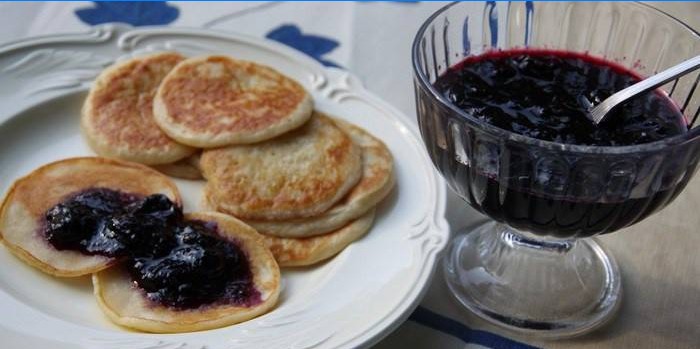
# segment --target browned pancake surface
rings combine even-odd
[[[317,111],[311,120],[302,127],[272,140],[252,145],[241,145],[204,151],[200,163],[203,174],[208,181],[205,194],[215,210],[247,219],[277,220],[312,216],[325,211],[352,189],[362,176],[362,156],[359,146],[329,118]]]
[[[299,126],[310,117],[312,106],[311,97],[300,84],[269,67],[251,62],[237,60],[223,56],[209,56],[189,59],[181,63],[169,74],[160,87],[156,103],[156,117],[159,124],[170,136],[186,144],[203,147],[214,147],[229,144],[245,144],[265,140]]]
[[[365,213],[379,203],[391,190],[394,185],[393,160],[391,153],[384,143],[363,129],[340,119],[332,120],[351,137],[362,149],[363,171],[362,178],[345,197],[328,210],[318,215],[306,218],[281,221],[275,221],[247,220],[246,222],[263,234],[284,237],[306,237],[323,234],[341,227]]]
[[[288,238],[265,235],[264,241],[266,245],[271,251],[280,266],[306,266],[314,264],[332,257],[344,250],[349,245],[366,234],[370,229],[374,220],[376,210],[372,209],[340,229],[322,235],[300,238]]]
[[[161,81],[184,57],[176,53],[161,53],[148,56],[134,58],[117,64],[107,69],[96,79],[83,107],[81,125],[89,143],[98,154],[148,164],[158,164],[174,162],[194,152],[191,148],[177,143],[165,134],[155,123],[153,115],[153,99]]]

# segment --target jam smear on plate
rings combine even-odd
[[[123,258],[125,266],[132,280],[145,294],[147,298],[155,303],[179,309],[191,309],[216,304],[233,304],[241,306],[251,306],[261,302],[260,295],[254,286],[252,272],[246,255],[237,242],[222,238],[215,223],[184,220],[181,208],[164,195],[158,194],[142,197],[104,188],[93,188],[72,195],[46,212],[43,233],[47,241],[56,249],[78,251],[84,254]]]
[[[606,146],[617,146],[647,143],[687,132],[687,126],[683,115],[670,99],[658,91],[642,94],[615,108],[600,125],[595,125],[587,118],[588,110],[614,93],[639,81],[639,75],[617,64],[584,54],[563,51],[522,49],[497,51],[470,57],[450,69],[435,81],[434,87],[456,106],[471,115],[497,127],[533,138],[567,144]]]

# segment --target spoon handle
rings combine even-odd
[[[613,108],[623,102],[641,93],[654,89],[690,72],[700,68],[700,54],[696,57],[689,59],[628,87],[615,93],[606,99],[590,111],[589,117],[597,126]]]

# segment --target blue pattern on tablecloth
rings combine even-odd
[[[142,1],[138,2],[125,1],[123,2],[94,2],[95,7],[77,9],[75,13],[81,21],[91,25],[96,25],[106,23],[115,22],[126,23],[135,26],[158,25],[168,24],[176,20],[179,16],[179,12],[178,8],[161,1],[146,2]]]
[[[332,51],[339,46],[338,41],[323,36],[307,34],[302,34],[301,30],[296,25],[286,24],[273,29],[265,37],[283,43],[305,53],[326,66],[335,67],[339,65],[322,57],[322,56]]]
[[[499,349],[537,349],[537,347],[532,346],[503,337],[493,333],[469,328],[461,323],[433,312],[423,307],[418,306],[408,319],[424,326],[443,332],[458,338],[467,343],[476,344],[490,348]]]

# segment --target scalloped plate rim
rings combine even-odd
[[[349,347],[368,346],[377,342],[396,328],[406,319],[421,300],[433,278],[439,257],[446,246],[449,235],[449,226],[444,216],[446,189],[441,177],[437,176],[422,146],[416,125],[408,121],[397,108],[387,103],[360,85],[346,87],[354,95],[368,100],[378,108],[385,110],[393,123],[408,130],[408,135],[403,132],[405,138],[421,148],[422,162],[432,174],[428,180],[433,188],[436,201],[434,208],[426,213],[424,230],[433,232],[437,240],[434,249],[430,250],[416,281],[421,286],[410,289],[403,297],[402,301],[391,313],[385,314],[375,326],[342,343],[338,347]],[[354,75],[340,69],[325,67],[308,56],[280,43],[247,35],[218,30],[184,27],[142,27],[134,28],[124,25],[109,24],[94,27],[91,31],[83,33],[70,33],[33,37],[0,44],[0,58],[15,51],[45,46],[60,43],[72,43],[114,41],[118,45],[126,34],[153,33],[194,35],[213,36],[220,40],[239,40],[262,47],[271,52],[292,58],[299,63],[335,79],[344,74],[351,80],[360,81]],[[85,85],[73,88],[68,88],[63,92],[45,96],[28,103],[10,114],[0,112],[0,128],[5,127],[6,123],[37,105],[85,89]],[[328,77],[322,84],[330,84]],[[127,54],[131,51],[125,50],[122,54]]]

